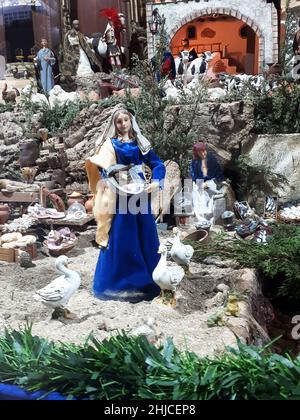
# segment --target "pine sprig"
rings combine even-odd
[[[241,265],[241,267],[245,267],[257,269],[262,275],[268,278],[273,279],[280,276],[282,280],[278,293],[281,296],[286,296],[292,299],[300,300],[300,227],[296,227],[287,225],[284,225],[274,228],[274,234],[266,246],[255,242],[239,240],[228,241],[224,240],[224,236],[218,236],[209,244],[205,245],[193,244],[196,250],[194,260],[202,262],[206,257],[213,256],[217,256],[224,259],[232,259]]]

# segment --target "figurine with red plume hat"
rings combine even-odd
[[[117,68],[121,68],[121,47],[120,49],[121,32],[125,30],[125,17],[122,13],[118,13],[117,9],[111,8],[104,8],[106,9],[101,9],[100,14],[101,17],[105,17],[109,20],[105,31],[103,37],[107,45],[107,56],[110,63],[113,69]]]

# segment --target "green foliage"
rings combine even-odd
[[[89,105],[85,102],[80,102],[71,103],[67,106],[63,105],[56,105],[52,108],[45,106],[42,108],[43,116],[42,121],[43,127],[48,129],[50,133],[54,134],[70,127],[75,119],[83,109]]]
[[[15,331],[9,332],[6,330],[4,335],[0,339],[0,375],[1,381],[14,383],[20,385],[25,383],[34,377],[34,373],[40,368],[40,364],[47,365],[47,359],[53,350],[54,345],[41,338],[35,337],[32,336],[32,328],[29,324],[22,332]]]
[[[234,90],[222,98],[218,100],[219,103],[237,101],[243,101],[253,106],[254,108],[255,125],[253,132],[259,134],[277,134],[300,133],[300,85],[293,80],[290,76],[284,75],[282,76],[273,76],[272,80],[264,82],[260,90],[256,90],[250,83],[245,83],[241,90]],[[269,82],[275,86],[274,90],[270,90]]]
[[[278,291],[278,296],[285,296],[291,299],[295,299],[300,301],[300,227],[296,227],[287,225],[281,225],[274,228],[274,234],[266,246],[255,242],[239,240],[228,241],[224,241],[224,237],[218,237],[209,244],[200,246],[195,243],[196,252],[194,258],[198,262],[208,256],[217,255],[221,258],[236,260],[242,267],[247,267],[256,269],[264,276],[271,279],[281,278],[281,284]]]
[[[51,343],[43,339],[32,336],[31,327],[27,326],[22,332],[8,331],[0,339],[0,382],[17,384],[30,391],[46,390],[48,392],[59,392],[69,397],[88,398],[95,400],[137,399],[179,400],[276,400],[299,399],[300,360],[272,354],[266,348],[262,349],[246,346],[238,341],[238,349],[228,349],[227,353],[213,360],[206,358],[200,358],[194,353],[178,351],[170,338],[160,349],[149,343],[144,336],[130,338],[123,333],[101,343],[92,337],[82,346]]]
[[[300,109],[299,105],[300,101],[300,91],[299,84],[287,80],[283,78],[279,78],[277,82],[279,86],[272,92],[253,92],[251,99],[255,109],[255,127],[254,132],[261,134],[296,133],[300,133]]]
[[[36,104],[32,102],[31,101],[27,96],[23,95],[21,98],[20,105],[23,112],[25,116],[25,123],[21,123],[21,122],[15,120],[14,122],[21,126],[24,134],[32,132],[32,128],[33,124],[32,122],[34,115],[40,113],[42,108]],[[35,86],[32,82],[31,87],[35,89]]]
[[[124,102],[128,108],[132,109],[136,116],[143,133],[152,143],[158,155],[164,160],[174,160],[179,164],[182,176],[185,177],[189,174],[189,161],[191,157],[188,153],[197,138],[197,130],[194,129],[195,125],[195,116],[199,108],[199,104],[207,99],[207,87],[205,84],[195,92],[192,102],[184,93],[181,97],[180,105],[176,105],[174,102],[166,100],[163,88],[166,82],[166,78],[162,78],[159,82],[156,75],[160,74],[162,59],[165,48],[166,35],[163,24],[160,33],[160,41],[157,48],[155,58],[150,66],[146,60],[135,59],[133,74],[139,79],[140,87],[140,95],[136,98],[131,97],[129,92]]]
[[[23,112],[27,115],[32,115],[37,112],[41,109],[38,105],[32,102],[31,101],[27,96],[22,96],[21,99],[20,104]]]
[[[11,180],[22,182],[23,180],[22,176],[19,170],[13,170],[5,165],[5,167],[0,167],[0,179],[5,178],[7,178]],[[16,154],[19,155],[19,154],[20,153]]]
[[[245,155],[240,155],[233,166],[237,170],[238,188],[238,194],[241,200],[245,200],[252,204],[259,198],[271,194],[275,187],[282,187],[289,181],[282,175],[274,172],[269,168],[264,165],[254,164],[250,158]]]
[[[23,110],[26,116],[26,124],[23,128],[24,132],[30,132],[32,127],[31,128],[31,123],[33,115],[38,113],[42,113],[42,120],[43,128],[47,128],[52,136],[70,127],[75,119],[83,109],[88,107],[91,104],[87,101],[81,101],[70,103],[66,106],[57,104],[52,108],[48,104],[38,105],[33,103],[27,98],[23,98],[21,104]]]
[[[283,40],[282,44],[280,48],[280,58],[279,62],[282,73],[283,76],[287,76],[291,73],[293,65],[293,59],[294,55],[293,48],[293,42],[295,34],[298,29],[298,20],[296,16],[293,12],[290,7],[290,0],[285,0],[286,6],[285,36]]]
[[[166,80],[156,81],[152,71],[147,62],[138,61],[134,69],[135,73],[141,81],[141,93],[138,98],[127,97],[127,101],[126,105],[134,111],[138,120],[144,135],[150,139],[158,155],[164,160],[173,160],[178,163],[183,177],[188,176],[190,157],[187,152],[191,149],[197,137],[197,130],[193,130],[195,123],[195,116],[201,103],[206,95],[206,87],[199,89],[195,94],[193,104],[189,103],[186,97],[182,94],[180,106],[164,99],[163,89],[162,88]]]
[[[111,107],[113,107],[119,104],[124,102],[124,99],[121,97],[116,95],[112,95],[111,97],[104,99],[103,99],[99,101],[99,105],[104,109]]]
[[[0,103],[0,114],[3,113],[8,112],[12,112],[14,109],[14,105],[10,103]]]

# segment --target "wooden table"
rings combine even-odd
[[[93,220],[94,220],[94,216],[89,214],[86,218],[78,220],[74,220],[58,219],[57,220],[49,218],[50,219],[39,219],[37,223],[40,224],[45,224],[51,226],[67,226],[82,227],[84,226]]]
[[[43,206],[45,205],[46,201],[46,197],[44,193],[40,190],[36,191],[16,192],[16,191],[1,190],[0,193],[0,202],[9,203],[39,203]]]

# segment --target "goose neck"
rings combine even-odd
[[[160,263],[161,265],[165,265],[167,262],[167,252],[163,252],[161,255]]]
[[[58,264],[58,270],[66,276],[66,278],[70,278],[72,276],[73,272],[73,271],[68,269],[63,263],[59,263],[61,264]]]
[[[180,240],[180,232],[178,232],[177,234],[176,232],[175,238],[175,242],[177,245],[181,243]]]

